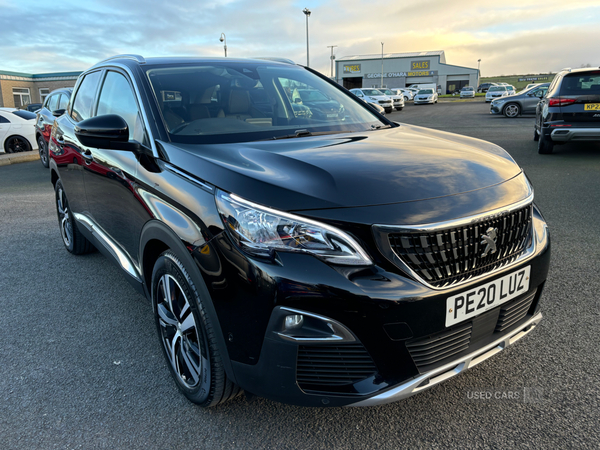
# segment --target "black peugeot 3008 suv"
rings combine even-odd
[[[510,346],[534,329],[543,316],[538,308],[549,265],[550,247],[546,223],[533,201],[534,192],[525,174],[508,153],[494,144],[458,135],[390,122],[356,97],[313,70],[282,60],[153,58],[125,55],[105,60],[81,74],[67,112],[56,120],[50,143],[50,162],[61,236],[68,251],[80,255],[96,248],[119,266],[128,280],[151,301],[159,337],[169,369],[186,398],[203,406],[213,406],[245,392],[283,402],[309,406],[375,405],[402,399],[456,375]],[[343,107],[343,114],[318,115],[293,107],[293,89],[315,90]]]

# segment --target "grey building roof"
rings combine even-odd
[[[419,57],[440,56],[440,62],[445,64],[445,52],[442,50],[438,50],[434,51],[413,52],[399,53],[384,53],[383,56],[384,59],[397,58],[410,58]],[[365,60],[380,59],[382,58],[381,54],[370,54],[368,55],[361,55],[345,56],[340,58],[336,58],[337,61],[344,61]]]
[[[33,81],[51,81],[64,80],[75,79],[83,72],[63,72],[53,73],[33,74],[23,73],[17,72],[5,71],[0,70],[0,80],[10,80]]]

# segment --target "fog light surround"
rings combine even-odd
[[[279,322],[278,331],[274,330],[277,335],[284,340],[299,343],[347,342],[353,342],[357,340],[352,333],[342,324],[332,319],[312,313],[307,312],[286,307],[279,307],[279,313],[286,315],[277,319]]]
[[[287,331],[293,330],[301,328],[304,322],[304,318],[303,315],[299,314],[295,314],[293,315],[289,315],[285,317],[284,325],[284,329]]]

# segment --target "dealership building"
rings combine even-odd
[[[479,83],[479,69],[447,64],[444,51],[436,51],[415,52],[407,53],[396,53],[350,56],[343,57],[336,60],[336,81],[348,89],[366,87],[381,87],[382,81],[381,75],[383,71],[383,87],[394,88],[407,87],[414,84],[435,83],[441,90],[442,94],[451,93],[467,85],[477,87]]]
[[[69,72],[37,74],[32,74],[4,71],[0,71],[0,107],[13,107],[17,108],[25,106],[30,103],[42,103],[50,92],[58,88],[73,87],[78,77],[81,72]]]

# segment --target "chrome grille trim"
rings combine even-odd
[[[416,280],[434,290],[442,290],[472,282],[523,262],[530,258],[535,253],[535,240],[533,236],[533,189],[528,197],[511,205],[471,216],[442,222],[416,225],[398,226],[383,225],[377,224],[373,226],[373,233],[378,246],[389,260]],[[437,234],[451,229],[477,225],[487,221],[499,219],[524,208],[529,208],[529,230],[523,248],[512,255],[505,254],[503,258],[498,261],[490,261],[483,267],[473,270],[474,274],[466,273],[464,277],[447,283],[436,283],[436,279],[430,282],[418,273],[393,250],[390,240],[390,234],[417,234],[422,233]],[[480,274],[478,269],[484,269],[488,266],[492,268]]]

